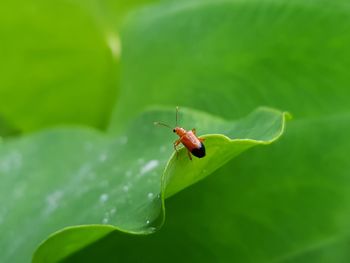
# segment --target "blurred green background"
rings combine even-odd
[[[64,261],[71,262],[287,262],[350,262],[350,164],[349,160],[350,108],[350,6],[347,0],[178,0],[124,0],[82,0],[26,1],[0,2],[0,231],[11,229],[5,239],[0,238],[0,251],[4,251],[4,262],[28,261],[39,243],[32,244],[16,229],[18,225],[39,229],[51,224],[49,217],[39,221],[23,217],[27,210],[38,208],[29,198],[25,208],[26,193],[20,190],[29,182],[36,186],[33,194],[44,192],[53,181],[51,169],[59,167],[61,174],[67,174],[70,163],[93,160],[94,156],[79,154],[83,141],[93,141],[93,146],[110,144],[98,135],[119,139],[123,145],[121,134],[133,134],[127,127],[149,108],[158,106],[173,108],[178,105],[216,115],[226,119],[240,118],[260,106],[267,106],[291,112],[294,116],[281,140],[270,146],[253,149],[222,167],[207,179],[166,200],[167,216],[164,227],[154,234],[145,236],[130,235],[114,231],[88,246],[78,250]],[[137,161],[152,157],[146,141],[142,148],[134,144],[135,151],[124,158]],[[161,137],[168,131],[156,131],[163,144],[171,146],[162,153],[164,163],[170,155],[173,136]],[[66,129],[79,126],[76,133],[45,136],[47,130]],[[18,151],[34,159],[23,169]],[[58,144],[67,158],[55,155]],[[61,199],[57,191],[50,201]],[[200,134],[200,125],[205,123],[204,117],[196,127]],[[131,169],[123,167],[119,172],[125,174]],[[23,257],[12,259],[12,255],[22,253]],[[61,222],[73,215],[62,215]],[[51,167],[51,153],[56,165]],[[89,210],[89,200],[82,207]],[[67,188],[72,181],[66,180]],[[34,178],[39,173],[41,180]],[[107,166],[100,171],[113,168]]]

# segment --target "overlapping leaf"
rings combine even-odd
[[[34,251],[35,247],[51,233],[67,226],[86,224],[96,224],[115,225],[114,229],[135,233],[152,233],[163,224],[163,193],[161,189],[161,177],[170,154],[173,150],[171,143],[173,133],[153,126],[152,121],[156,119],[168,119],[174,115],[167,111],[154,111],[144,114],[136,120],[123,136],[116,138],[110,138],[91,130],[81,129],[67,129],[47,131],[4,143],[0,150],[0,172],[1,178],[0,195],[3,205],[0,212],[2,236],[0,240],[0,245],[3,249],[1,256],[2,261],[14,260],[19,262],[28,259]],[[280,112],[267,109],[261,109],[236,122],[228,122],[206,114],[189,111],[184,111],[183,125],[193,124],[200,128],[201,133],[217,133],[223,130],[227,136],[235,136],[235,140],[231,141],[221,135],[212,135],[207,137],[207,158],[188,161],[184,151],[180,152],[179,162],[173,159],[169,164],[164,176],[164,190],[170,183],[170,194],[182,189],[217,169],[230,159],[252,146],[272,142],[282,134],[284,127],[285,115]],[[85,233],[93,238],[80,237],[80,242],[73,244],[66,241],[62,242],[63,246],[75,246],[76,250],[107,233],[105,227]],[[38,257],[52,260],[63,255],[56,253]],[[196,176],[183,180],[188,173]],[[182,163],[182,170],[177,163]],[[66,250],[60,249],[64,255]],[[31,239],[31,244],[26,243]]]

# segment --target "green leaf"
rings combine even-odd
[[[94,0],[66,0],[54,1],[49,4],[44,0],[29,1],[20,0],[12,2],[2,2],[0,8],[0,33],[2,37],[0,43],[1,58],[0,65],[0,97],[5,99],[1,101],[0,112],[3,116],[25,132],[59,124],[83,124],[101,128],[106,127],[118,94],[119,85],[119,65],[121,49],[119,30],[122,19],[130,9],[159,0],[121,0],[116,1],[104,0],[100,1]]]
[[[185,123],[196,123],[196,119],[206,119],[206,123],[199,126],[202,129],[216,133],[220,133],[225,134],[210,134],[204,136],[207,150],[205,161],[196,159],[188,163],[188,156],[184,153],[187,149],[182,149],[178,158],[175,153],[166,168],[163,184],[166,198],[196,182],[204,178],[244,151],[258,144],[270,144],[283,134],[285,118],[289,118],[288,113],[282,118],[277,111],[263,108],[254,112],[244,119],[240,120],[233,125],[222,119],[213,118],[209,118],[205,116],[201,118],[199,114],[190,119]]]
[[[174,105],[179,104],[207,111],[214,114],[228,118],[244,115],[260,105],[289,110],[297,117],[313,117],[348,111],[350,74],[346,72],[350,65],[350,53],[347,48],[350,42],[350,29],[349,8],[340,1],[286,1],[262,0],[238,1],[220,0],[218,1],[179,1],[169,4],[158,5],[135,13],[127,19],[122,33],[123,43],[126,47],[123,51],[123,60],[122,93],[110,126],[111,132],[117,132],[125,122],[144,108],[152,104]],[[142,94],[148,94],[147,99]]]
[[[343,263],[349,260],[350,221],[349,216],[350,207],[349,176],[350,165],[347,154],[350,148],[349,134],[350,126],[350,114],[340,116],[327,117],[315,119],[294,120],[289,124],[285,134],[278,142],[266,148],[257,147],[235,159],[201,182],[166,201],[167,219],[163,228],[155,234],[144,237],[132,237],[115,232],[110,234],[103,239],[72,256],[63,262],[242,262],[252,263],[261,262],[288,263],[326,263],[330,262]]]
[[[207,179],[167,201],[167,222],[162,231],[146,236],[124,235],[115,230],[101,240],[85,248],[67,260],[73,262],[128,262],[132,261],[201,262],[349,262],[349,188],[348,135],[350,131],[349,107],[350,27],[349,5],[347,1],[302,0],[196,1],[189,0],[162,5],[136,12],[126,20],[122,36],[123,47],[121,96],[111,126],[111,133],[120,134],[131,120],[151,104],[162,104],[168,106],[185,105],[227,118],[238,118],[261,104],[291,110],[297,119],[289,128],[287,136],[279,143],[267,148],[259,147],[228,163]],[[68,246],[63,233],[52,237],[57,243],[47,248],[46,255],[62,258],[112,230],[107,225],[101,234],[92,225],[91,229],[81,227],[66,230],[74,241],[87,239],[86,243],[75,244],[67,251],[58,254],[59,248]],[[144,147],[139,141],[133,153],[134,159]],[[46,182],[39,181],[36,192],[44,191]],[[159,140],[165,136],[157,131],[153,135]],[[168,196],[177,191],[179,184],[175,184]],[[168,146],[173,138],[169,136],[163,144]],[[65,158],[74,160],[77,154],[71,154]],[[53,168],[65,173],[57,163]],[[11,162],[16,163],[16,154],[12,154]],[[26,240],[24,255],[29,255]],[[55,144],[54,152],[62,146]],[[196,125],[200,135],[204,131]],[[12,221],[22,221],[19,216]],[[144,130],[135,127],[136,132]]]
[[[119,59],[118,54],[119,37],[113,30],[100,23],[97,18],[89,13],[85,9],[71,1],[65,0],[47,2],[42,0],[30,1],[18,0],[20,1],[2,1],[0,5],[0,33],[1,37],[0,46],[1,57],[0,66],[0,114],[16,127],[25,132],[62,123],[90,125],[101,128],[106,126],[113,105],[116,98],[117,87],[116,68]]]
[[[248,1],[202,1],[159,5],[152,8],[134,13],[126,22],[123,32],[123,43],[128,47],[123,54],[122,94],[111,125],[111,132],[118,132],[129,118],[151,104],[175,105],[180,104],[186,105],[225,117],[240,115],[261,104],[290,110],[298,122],[288,127],[288,133],[281,143],[266,149],[253,149],[254,157],[244,155],[226,165],[212,176],[191,189],[169,200],[167,204],[167,225],[156,235],[138,239],[114,233],[70,258],[72,262],[92,258],[124,261],[167,262],[349,262],[349,237],[350,207],[349,190],[350,186],[348,154],[350,150],[348,135],[350,131],[349,121],[350,81],[349,69],[350,65],[350,12],[348,1],[328,1],[318,0],[304,1],[252,0]],[[239,167],[239,176],[233,173]]]
[[[233,122],[227,121],[202,113],[185,109],[181,111],[181,124],[185,127],[196,126],[200,134],[225,132],[228,136],[235,135],[234,140],[222,139],[222,135],[214,135],[206,136],[207,156],[202,159],[188,160],[186,152],[181,149],[178,160],[173,156],[163,177],[165,184],[161,185],[162,172],[173,149],[171,143],[174,138],[171,131],[152,126],[153,120],[168,120],[174,118],[173,111],[166,110],[148,111],[135,120],[124,134],[117,138],[108,137],[95,131],[80,128],[72,129],[57,129],[31,135],[21,139],[5,142],[0,149],[0,198],[4,204],[0,211],[2,237],[0,243],[2,248],[1,261],[12,260],[16,262],[27,261],[35,247],[51,233],[64,227],[85,224],[99,224],[112,225],[106,228],[98,226],[91,231],[83,231],[77,243],[67,243],[66,239],[53,236],[53,240],[61,240],[64,249],[51,255],[55,247],[50,247],[50,240],[42,245],[35,257],[35,261],[60,259],[100,238],[113,228],[132,233],[145,234],[154,232],[163,224],[164,216],[163,199],[165,194],[161,190],[169,184],[170,195],[184,188],[217,169],[231,158],[253,145],[270,143],[278,138],[283,132],[286,114],[273,110],[262,108],[245,118]],[[180,181],[187,172],[197,175],[192,180]],[[67,239],[77,239],[73,232]],[[195,171],[189,171],[188,165],[193,165]],[[183,171],[177,163],[185,165]],[[223,151],[217,151],[221,146]],[[26,240],[31,240],[29,245]],[[21,248],[21,253],[16,252]]]

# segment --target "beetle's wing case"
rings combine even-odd
[[[199,158],[201,158],[205,156],[205,149],[204,145],[196,136],[192,131],[188,131],[181,139],[182,144],[195,156]]]
[[[181,137],[181,141],[184,146],[189,150],[192,151],[192,149],[196,148],[200,148],[201,147],[201,143],[198,138],[194,135],[192,131],[187,131],[185,135]]]

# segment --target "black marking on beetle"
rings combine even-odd
[[[199,158],[201,158],[205,156],[206,154],[206,152],[205,147],[203,143],[200,144],[202,145],[198,148],[193,149],[191,152],[193,155]]]

